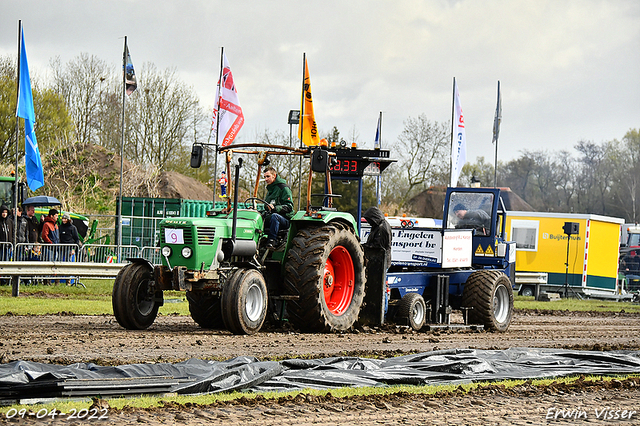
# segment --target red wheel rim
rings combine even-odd
[[[331,252],[324,268],[323,286],[325,302],[330,312],[334,315],[339,316],[343,314],[351,304],[353,298],[355,277],[353,262],[350,253],[343,246],[336,246]]]

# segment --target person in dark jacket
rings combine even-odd
[[[23,213],[26,213],[26,218],[27,224],[26,229],[26,233],[24,236],[24,241],[27,243],[37,243],[39,238],[39,221],[35,213],[35,207],[32,205],[24,205],[23,208]]]
[[[277,175],[276,171],[273,167],[269,166],[264,169],[264,178],[267,184],[267,193],[265,200],[269,204],[265,205],[264,228],[268,236],[267,244],[267,248],[275,248],[278,233],[280,229],[288,229],[290,225],[290,220],[294,214],[292,197],[292,193],[285,180]]]
[[[61,220],[61,224],[58,226],[59,232],[60,244],[65,244],[74,245],[77,247],[67,246],[62,247],[63,255],[63,261],[68,260],[75,260],[75,250],[80,247],[80,242],[78,232],[76,227],[72,221],[69,213],[64,213]]]
[[[17,234],[16,241],[18,244],[27,242],[27,219],[23,215],[23,209],[18,205],[16,219],[18,223],[17,228]]]
[[[37,244],[39,241],[39,221],[35,213],[35,207],[32,205],[23,205],[22,213],[19,217],[17,239],[18,243],[27,243],[24,247],[17,252],[16,261],[29,260],[31,261],[40,260],[41,252],[41,247]]]
[[[486,211],[481,209],[473,210],[468,210],[462,203],[458,203],[453,209],[454,213],[459,220],[458,224],[456,226],[457,229],[475,229],[480,235],[488,235],[491,225],[491,219],[489,215]]]
[[[13,242],[13,221],[9,214],[9,209],[5,204],[0,207],[0,260],[9,260],[11,257],[11,245]]]
[[[364,246],[367,247],[384,249],[386,253],[386,268],[388,269],[391,264],[391,254],[392,230],[383,213],[378,207],[374,206],[367,209],[363,215],[365,219],[371,227],[371,231]]]

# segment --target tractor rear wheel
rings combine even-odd
[[[396,322],[406,325],[417,331],[423,327],[426,321],[426,316],[427,308],[424,299],[420,294],[414,293],[407,293],[400,301],[396,315]]]
[[[116,318],[119,324],[127,329],[136,330],[142,330],[148,328],[154,321],[157,316],[158,310],[162,303],[162,291],[156,291],[153,279],[153,269],[148,265],[140,263],[134,263],[126,266],[119,272],[115,281],[112,296],[112,304]]]
[[[508,277],[503,273],[499,271],[485,270],[480,270],[471,274],[467,280],[463,289],[462,306],[472,308],[468,314],[470,323],[483,324],[486,330],[493,331],[506,332],[512,319],[514,298],[511,283]]]
[[[285,266],[285,288],[290,295],[298,295],[298,299],[287,301],[287,309],[291,323],[302,331],[321,332],[347,330],[352,327],[358,318],[365,291],[364,257],[362,248],[352,229],[339,223],[335,223],[316,228],[307,228],[299,230],[288,253]]]
[[[222,296],[222,317],[225,325],[228,330],[235,334],[245,334],[249,335],[257,333],[264,323],[267,313],[267,289],[265,279],[261,273],[252,269],[239,269],[231,275],[224,288]]]
[[[222,317],[221,304],[221,295],[212,293],[213,292],[193,291],[186,291],[186,297],[189,304],[189,309],[192,319],[201,327],[207,329],[223,329],[224,325]]]

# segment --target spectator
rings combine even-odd
[[[24,238],[24,242],[34,244],[38,242],[39,234],[38,236],[39,222],[35,214],[35,207],[32,205],[24,205],[24,212],[26,212],[26,228],[24,236],[19,238]]]
[[[72,221],[69,213],[64,213],[62,217],[62,222],[59,226],[59,232],[60,244],[64,244],[75,245],[76,247],[67,246],[63,247],[64,254],[62,260],[74,260],[75,249],[80,247],[80,242],[78,232],[76,227]]]
[[[17,208],[17,213],[16,218],[18,223],[17,230],[17,234],[16,241],[18,244],[27,242],[27,219],[22,214],[23,210],[19,205]]]
[[[41,238],[43,243],[55,245],[60,243],[59,230],[57,223],[59,212],[55,209],[50,209],[48,216],[45,217],[43,225]],[[56,260],[56,251],[57,247],[47,248],[43,254],[46,260],[52,261]]]
[[[0,260],[10,260],[11,256],[11,245],[13,241],[13,222],[9,214],[9,208],[5,205],[0,205]]]

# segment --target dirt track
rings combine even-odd
[[[403,327],[364,328],[356,332],[341,334],[304,334],[284,329],[264,331],[254,336],[234,336],[226,332],[200,329],[189,317],[161,316],[147,331],[128,331],[121,328],[112,316],[1,316],[0,324],[3,339],[0,343],[0,361],[6,362],[18,359],[63,364],[92,361],[101,364],[125,364],[137,362],[173,362],[193,358],[222,360],[241,355],[252,355],[261,359],[277,359],[306,356],[316,358],[337,355],[388,357],[401,354],[451,348],[503,349],[511,347],[540,347],[597,350],[640,349],[640,315],[619,313],[517,312],[508,332],[499,334],[481,331],[441,330],[415,333]],[[587,412],[587,422],[609,424],[611,420],[598,419],[594,410],[600,411],[606,406],[640,412],[640,383],[632,382],[613,390],[605,390],[603,386],[548,391],[506,392],[499,390],[483,395],[429,397],[401,396],[375,399],[294,401],[265,401],[255,406],[246,404],[211,407],[167,407],[151,411],[111,413],[111,419],[120,424],[145,422],[155,424],[178,421],[182,424],[239,424],[250,422],[258,426],[270,424],[334,424],[348,422],[363,424],[397,423],[430,424],[544,424],[549,409],[571,408]],[[638,423],[637,413],[630,421]],[[572,422],[586,421],[581,418]]]

